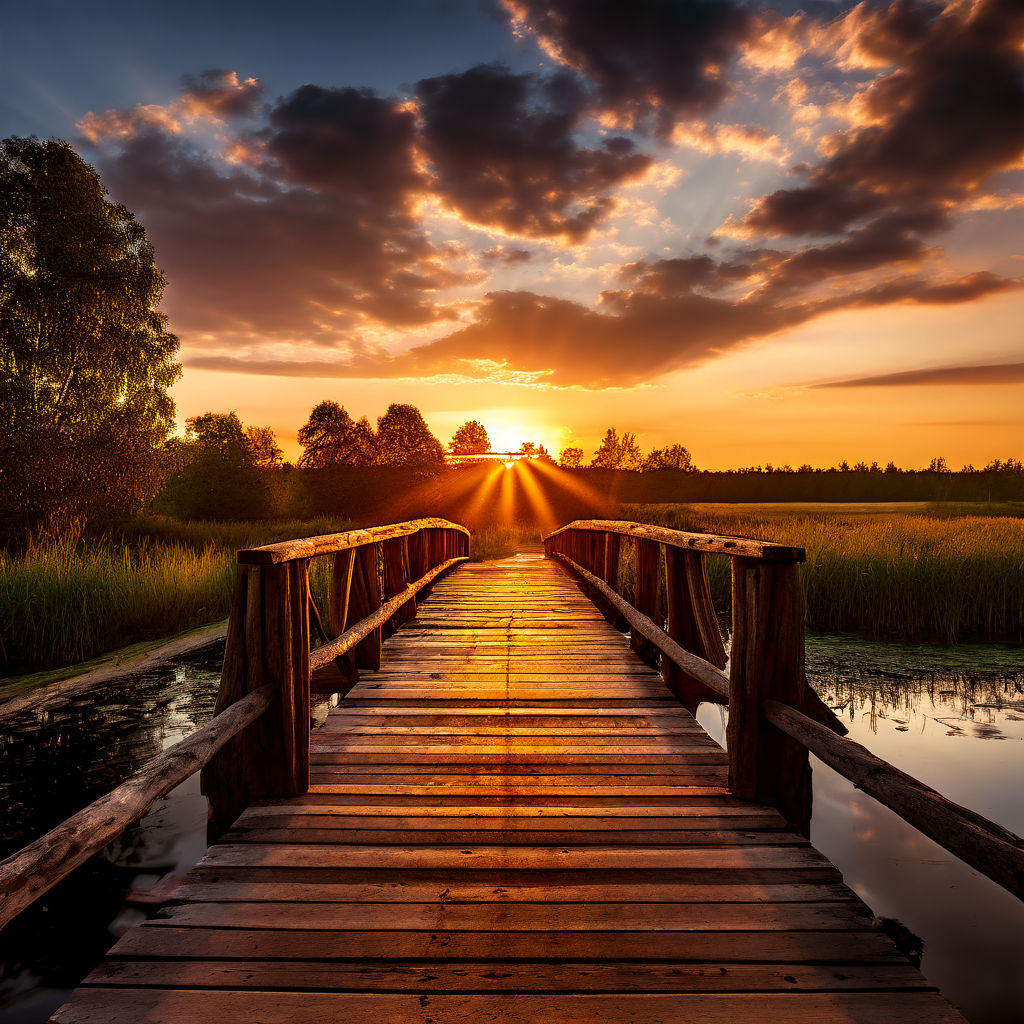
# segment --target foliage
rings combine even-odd
[[[267,517],[279,510],[281,451],[269,427],[245,428],[236,413],[208,413],[187,419],[185,441],[174,441],[168,449],[172,468],[162,502],[181,517],[203,519],[242,519]]]
[[[558,461],[560,466],[567,469],[578,469],[582,466],[583,453],[582,448],[576,447],[568,447],[560,452]]]
[[[157,309],[165,284],[143,229],[125,207],[108,202],[98,175],[65,143],[11,137],[0,143],[0,402],[0,530],[10,535],[142,508],[160,486],[159,450],[174,422],[169,388],[181,372],[175,357],[179,344]]]
[[[639,470],[643,462],[643,457],[636,440],[635,433],[624,432],[620,439],[615,428],[608,428],[601,444],[589,467],[599,469],[621,469],[631,471]]]
[[[622,517],[686,530],[756,538],[806,548],[807,561],[801,572],[807,601],[809,629],[820,632],[854,632],[870,637],[950,643],[972,640],[1024,641],[1024,519],[1008,516],[933,514],[932,510],[905,512],[885,511],[836,512],[825,509],[793,511],[771,506],[735,511],[726,506],[676,505],[625,505]],[[729,558],[708,557],[708,568],[716,604],[723,611],[729,607]]]
[[[441,466],[444,461],[444,450],[437,438],[430,431],[418,409],[411,405],[393,403],[378,421],[377,440],[378,464],[392,466]]]
[[[455,456],[480,455],[490,451],[491,443],[485,427],[478,420],[470,420],[458,428],[449,442],[449,452]]]
[[[300,468],[322,469],[332,465],[352,465],[363,466],[375,464],[376,458],[376,438],[372,427],[365,417],[355,422],[346,410],[337,403],[329,400],[320,403],[312,410],[308,422],[298,431],[298,440],[304,451],[299,461]]]
[[[688,450],[680,444],[676,443],[665,448],[652,450],[644,461],[642,467],[643,471],[672,470],[688,472],[693,470],[692,456]]]

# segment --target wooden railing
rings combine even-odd
[[[334,669],[351,682],[360,667],[379,668],[382,638],[401,622],[415,616],[416,598],[445,571],[468,558],[470,534],[464,527],[441,519],[424,519],[406,523],[284,542],[240,552],[215,717],[208,724],[150,762],[125,782],[0,864],[0,928],[125,830],[160,798],[201,769],[201,787],[210,799],[210,837],[218,837],[254,798],[298,795],[308,790],[311,676],[318,670]],[[332,554],[326,627],[309,588],[309,559]],[[324,641],[310,650],[311,617]]]
[[[573,522],[544,538],[545,554],[567,566],[600,610],[621,629],[629,625],[631,646],[651,665],[660,667],[668,687],[692,710],[704,699],[728,705],[727,744],[730,790],[736,796],[774,805],[805,834],[809,831],[811,799],[810,752],[947,850],[1018,897],[1024,900],[1024,840],[980,815],[949,800],[845,736],[846,729],[807,684],[804,669],[804,607],[797,566],[805,560],[805,550],[753,540],[684,532],[628,522],[588,520]],[[712,602],[704,555],[719,554],[731,557],[732,642],[727,658]],[[632,603],[619,593],[620,564],[632,563],[634,582]],[[623,542],[632,546],[631,559],[621,559]]]

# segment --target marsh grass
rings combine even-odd
[[[69,535],[44,541],[20,553],[0,551],[0,675],[69,665],[127,645],[171,635],[224,618],[229,610],[237,550],[277,540],[343,530],[349,524],[331,519],[267,523],[192,523],[155,519],[126,524],[104,536],[87,538]],[[322,571],[314,576],[319,587]]]
[[[481,526],[473,532],[470,549],[470,560],[477,561],[506,558],[524,548],[541,547],[542,531],[535,523],[513,522],[511,523],[492,523]]]
[[[1024,519],[1014,515],[972,515],[944,507],[908,512],[860,512],[849,514],[822,509],[795,513],[778,509],[730,511],[726,508],[677,505],[630,505],[623,508],[623,517],[678,529],[747,537],[804,547],[808,557],[802,575],[807,604],[807,625],[812,631],[857,633],[868,637],[951,644],[971,640],[998,640],[1018,643],[1024,640]],[[730,586],[728,558],[708,557],[708,571],[715,604],[720,611],[728,610]]]

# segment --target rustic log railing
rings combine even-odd
[[[221,683],[213,720],[154,759],[122,784],[0,864],[0,928],[145,814],[155,801],[200,770],[202,791],[210,798],[210,838],[226,830],[253,798],[296,795],[309,790],[310,673],[347,659],[341,679],[354,679],[358,667],[379,667],[382,635],[414,615],[417,595],[448,569],[468,559],[470,536],[468,529],[438,518],[284,542],[238,552],[238,570],[229,621]],[[309,589],[309,559],[322,555],[334,555],[328,594],[329,620],[336,637],[329,638]],[[310,650],[310,617],[317,621],[325,642]]]
[[[627,522],[587,520],[571,523],[544,538],[545,554],[565,565],[608,620],[630,629],[630,644],[650,665],[660,668],[669,688],[693,711],[701,700],[729,705],[726,739],[730,790],[735,796],[774,805],[795,825],[808,833],[811,807],[810,752],[965,863],[1024,900],[1024,840],[986,818],[951,801],[845,736],[846,729],[807,684],[804,671],[804,608],[797,567],[806,557],[803,549],[753,540],[684,532]],[[732,643],[728,658],[717,622],[706,571],[705,554],[731,556]],[[634,599],[631,603],[620,594],[620,558],[624,541],[633,546]]]

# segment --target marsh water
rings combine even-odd
[[[808,675],[825,700],[841,714],[853,738],[956,801],[964,803],[1019,834],[1024,832],[1024,670],[1020,648],[975,645],[946,649],[811,636],[807,646]],[[920,943],[922,971],[976,1024],[1024,1021],[1024,904],[972,871],[823,765],[815,761],[812,842],[841,869],[847,881],[879,917],[895,922],[908,948]],[[215,647],[186,662],[96,689],[58,709],[21,717],[0,734],[0,856],[6,856],[111,788],[159,752],[201,726],[213,713],[221,651]],[[160,898],[160,884],[186,872],[204,852],[206,808],[195,776],[159,802],[145,818],[40,900],[0,934],[0,1022],[26,1024],[45,1021],[121,933],[145,916]],[[721,709],[703,705],[697,717],[716,739],[725,731]]]

